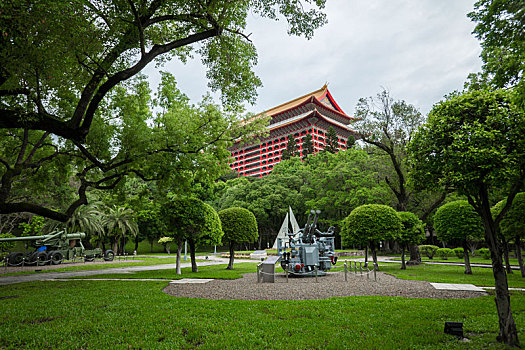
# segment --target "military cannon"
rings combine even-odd
[[[278,255],[283,269],[293,275],[303,276],[326,275],[326,271],[331,270],[331,265],[335,265],[337,261],[334,248],[334,226],[330,227],[327,232],[322,232],[317,229],[317,222],[320,211],[311,210],[305,227],[297,232],[288,233],[288,239],[278,238],[277,243]]]
[[[0,242],[17,241],[30,241],[35,250],[31,252],[12,252],[7,256],[8,266],[18,266],[22,264],[33,265],[44,265],[49,263],[55,265],[59,264],[65,259],[67,260],[79,257],[83,257],[87,261],[91,261],[97,258],[103,258],[107,261],[114,260],[114,253],[111,249],[104,252],[100,248],[90,249],[86,249],[82,243],[82,239],[86,237],[85,233],[80,232],[68,234],[64,231],[55,231],[47,235],[3,238],[0,238]]]

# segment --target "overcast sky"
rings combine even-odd
[[[442,99],[443,95],[462,88],[468,74],[479,71],[481,66],[480,55],[481,49],[478,41],[471,33],[475,25],[466,16],[473,8],[474,0],[328,0],[325,11],[329,22],[317,31],[311,40],[287,36],[287,23],[283,20],[277,22],[250,15],[247,30],[258,51],[259,61],[255,71],[264,84],[259,90],[257,104],[248,108],[253,112],[260,112],[320,88],[327,81],[329,89],[341,108],[348,114],[353,115],[358,98],[375,95],[384,87],[388,89],[394,99],[402,99],[414,105],[426,114],[435,103]],[[179,88],[196,104],[208,90],[204,67],[197,58],[184,65],[178,62],[170,62],[162,69],[172,72],[177,79]],[[158,81],[158,73],[150,66],[146,71],[153,85]]]

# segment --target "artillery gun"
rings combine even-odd
[[[288,233],[288,239],[277,238],[277,248],[282,268],[290,274],[300,276],[312,276],[316,275],[321,276],[326,275],[326,271],[331,270],[331,265],[335,265],[337,261],[334,248],[334,226],[330,227],[327,232],[322,232],[317,229],[317,222],[320,212],[319,210],[311,210],[305,227],[297,232]]]
[[[87,237],[85,233],[80,232],[68,234],[64,231],[55,231],[47,235],[3,238],[0,238],[0,242],[17,241],[30,241],[32,246],[36,247],[35,251],[29,252],[13,252],[8,255],[7,259],[9,266],[18,266],[22,264],[35,265],[41,266],[49,263],[55,265],[59,264],[65,259],[67,260],[79,257],[84,257],[85,261],[91,261],[97,258],[103,258],[107,261],[112,261],[114,258],[114,253],[111,249],[104,252],[100,248],[90,249],[85,248],[81,240]]]

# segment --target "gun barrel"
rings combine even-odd
[[[38,236],[28,236],[16,237],[0,238],[0,242],[17,241],[35,241],[37,240],[48,241],[52,239],[61,237],[62,232],[58,233]],[[76,232],[78,233],[67,234],[65,235],[65,239],[70,240],[78,239],[82,239],[86,237],[86,234],[82,232]]]

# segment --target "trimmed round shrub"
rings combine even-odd
[[[385,205],[372,204],[370,205],[363,205],[356,208],[352,211],[348,217],[344,220],[341,231],[341,235],[344,245],[361,244],[371,243],[373,246],[383,240],[396,240],[400,238],[402,226],[401,220],[394,209]]]
[[[491,258],[490,254],[490,250],[487,248],[481,248],[477,250],[476,251],[476,255],[480,255],[481,256],[485,259],[489,259]]]
[[[461,259],[462,258],[464,257],[464,249],[460,247],[456,248],[453,249],[453,250],[456,256]]]
[[[449,256],[453,256],[454,255],[454,251],[452,249],[446,248],[440,248],[436,251],[436,255],[443,259],[443,260],[447,260]]]
[[[436,252],[439,248],[438,246],[432,245],[420,245],[419,248],[420,252],[426,256],[430,259],[433,259],[434,255],[435,257]]]
[[[434,219],[434,226],[436,230],[437,238],[442,241],[452,244],[464,244],[464,242],[471,240],[478,240],[482,239],[484,232],[484,228],[480,216],[470,204],[467,201],[461,200],[447,203],[440,207],[436,212]]]
[[[221,221],[222,230],[224,231],[223,241],[228,242],[233,242],[237,243],[246,242],[250,243],[256,241],[258,237],[258,230],[256,218],[252,212],[247,209],[238,207],[234,207],[222,210],[218,213]]]

